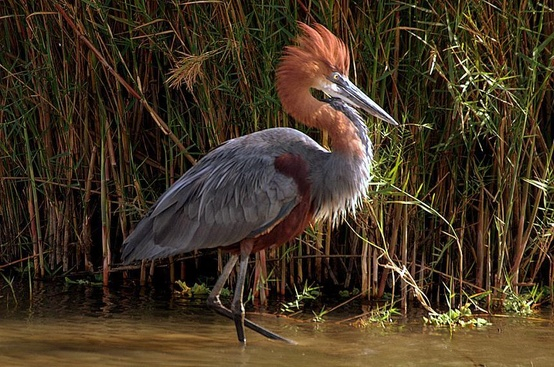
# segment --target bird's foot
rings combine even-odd
[[[208,306],[212,309],[219,314],[228,318],[234,321],[236,326],[237,332],[237,336],[240,342],[244,344],[246,342],[243,325],[256,332],[270,339],[282,341],[291,344],[296,345],[297,343],[268,330],[261,326],[253,322],[246,318],[242,319],[243,316],[239,314],[238,316],[234,314],[231,310],[224,306],[223,306],[218,297],[208,297]]]

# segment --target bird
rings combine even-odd
[[[310,225],[318,221],[329,219],[336,224],[349,213],[353,213],[367,195],[370,179],[370,167],[373,156],[373,147],[359,109],[392,125],[399,125],[395,119],[349,80],[350,55],[347,46],[322,24],[308,25],[299,21],[300,32],[294,44],[285,47],[276,70],[276,90],[284,110],[297,121],[308,127],[326,131],[331,141],[331,150],[326,149],[304,133],[292,128],[280,127],[261,130],[226,141],[203,157],[162,194],[123,243],[122,262],[127,264],[137,260],[152,260],[202,249],[219,248],[231,254],[207,300],[207,305],[217,313],[234,321],[239,343],[246,344],[245,326],[271,339],[293,342],[245,318],[243,299],[244,286],[250,255],[267,248],[282,245],[299,235]],[[235,291],[229,308],[223,305],[219,294],[238,263]],[[314,89],[324,93],[312,93]]]

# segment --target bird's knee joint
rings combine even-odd
[[[236,317],[244,317],[245,311],[243,304],[239,302],[240,303],[234,303],[234,301],[231,305],[231,310],[233,314]]]
[[[218,296],[208,296],[207,301],[207,303],[208,307],[213,309],[215,308],[219,308],[223,305],[222,304]]]

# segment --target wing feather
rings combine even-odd
[[[137,226],[135,230],[125,241],[122,258],[126,262],[138,259],[151,259],[203,248],[212,248],[234,244],[245,238],[256,236],[270,229],[287,216],[298,203],[298,194],[296,185],[293,179],[280,173],[275,169],[274,162],[279,155],[284,153],[279,142],[263,141],[257,140],[255,133],[230,141],[208,154],[168,189],[153,206],[149,213]],[[270,143],[273,149],[267,149]]]

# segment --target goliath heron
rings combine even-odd
[[[328,151],[302,132],[289,128],[271,128],[230,140],[203,157],[161,196],[124,243],[122,259],[125,263],[141,259],[153,259],[208,248],[222,248],[232,254],[208,298],[208,305],[218,313],[234,320],[239,341],[245,343],[244,325],[272,339],[286,339],[246,319],[243,304],[243,293],[248,261],[251,254],[271,246],[280,245],[300,234],[310,223],[329,217],[335,222],[347,212],[353,212],[366,194],[370,179],[370,165],[372,158],[372,145],[367,134],[367,128],[355,108],[363,109],[370,114],[393,125],[397,125],[396,121],[348,79],[349,53],[343,42],[320,24],[313,27],[300,23],[301,34],[296,45],[286,47],[276,73],[277,91],[283,107],[292,117],[308,126],[327,131],[332,143],[332,151]],[[222,305],[219,298],[222,289],[240,256],[236,286],[230,309]],[[321,90],[327,96],[319,100],[312,95],[311,89]]]

